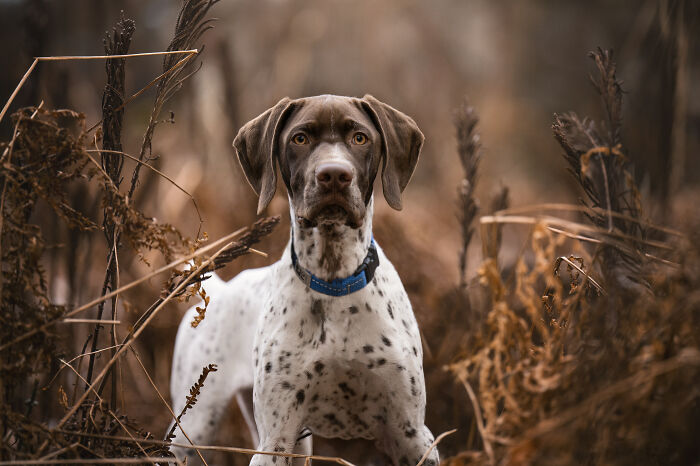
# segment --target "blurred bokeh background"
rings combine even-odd
[[[476,191],[484,207],[498,188],[508,186],[512,206],[549,202],[575,202],[579,194],[550,130],[553,113],[572,111],[602,119],[600,102],[587,77],[592,65],[586,54],[598,46],[614,49],[625,94],[623,139],[652,220],[672,223],[679,218],[696,218],[700,176],[700,56],[698,45],[700,3],[692,0],[544,1],[437,0],[429,2],[414,0],[222,0],[210,12],[217,19],[202,39],[201,68],[165,108],[174,113],[174,122],[159,125],[154,140],[155,165],[195,197],[209,238],[216,238],[254,221],[257,201],[241,172],[230,144],[240,126],[286,96],[297,97],[329,93],[356,96],[369,93],[413,117],[427,138],[416,173],[406,192],[403,212],[393,212],[378,194],[376,199],[376,236],[399,269],[424,332],[429,383],[428,425],[437,433],[461,423],[469,404],[465,394],[430,361],[432,349],[442,346],[437,305],[458,282],[458,253],[461,234],[457,217],[457,191],[463,175],[457,156],[453,112],[466,97],[477,110],[484,152]],[[164,51],[171,38],[180,2],[169,0],[0,0],[0,98],[4,103],[35,56],[103,54],[102,40],[122,14],[137,23],[130,52]],[[40,216],[35,220],[51,231],[47,271],[54,300],[74,306],[99,295],[106,259],[103,235],[75,234],[64,229],[56,219]],[[71,108],[85,113],[89,126],[100,119],[105,74],[103,61],[41,63],[18,95],[12,109],[44,101],[47,108]],[[195,237],[201,226],[190,198],[152,173],[143,171],[136,201],[145,212]],[[173,305],[151,325],[137,347],[162,392],[167,393],[174,333],[186,306]],[[122,366],[124,404],[143,426],[160,437],[170,417],[130,357]],[[124,127],[124,152],[138,153],[152,105],[152,90],[127,106]],[[288,235],[288,219],[260,247],[270,257],[245,256],[221,272],[227,279],[243,268],[268,264],[279,257]],[[135,92],[161,73],[160,57],[132,58],[126,64],[127,93]],[[123,321],[133,320],[160,293],[161,280],[155,279],[128,294],[122,305]],[[233,404],[217,444],[252,446]],[[120,265],[122,284],[150,270],[137,256],[125,253]],[[502,253],[505,264],[522,249],[522,231],[508,227]],[[99,219],[99,200],[89,192],[76,193],[77,207]],[[74,329],[65,343],[68,352],[79,352],[90,329]],[[286,194],[281,186],[267,213],[288,216]],[[468,442],[464,431],[444,441],[443,454],[453,454]],[[474,275],[481,256],[478,235],[469,254],[470,276]],[[6,120],[0,126],[3,139],[12,131]],[[246,460],[227,456],[232,465]]]

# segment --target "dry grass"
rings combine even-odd
[[[434,284],[436,274],[429,260],[412,251],[412,238],[386,219],[378,220],[376,235],[383,244],[403,278],[420,319],[426,343],[426,378],[428,386],[428,425],[436,432],[447,464],[687,464],[700,458],[696,437],[700,429],[700,393],[695,387],[700,379],[700,250],[684,234],[647,220],[632,174],[633,157],[622,142],[622,93],[611,51],[598,50],[592,54],[596,71],[592,80],[603,102],[605,122],[600,125],[571,113],[555,116],[553,131],[582,196],[580,205],[549,204],[510,208],[507,186],[497,191],[481,219],[475,191],[481,154],[476,111],[465,102],[455,113],[459,159],[465,175],[457,197],[462,242],[454,247],[459,257],[460,282],[446,292]],[[140,425],[133,412],[134,395],[123,389],[120,364],[129,365],[128,352],[139,365],[137,377],[152,389],[153,411],[175,420],[187,413],[174,413],[139,352],[159,313],[172,302],[198,296],[206,303],[206,276],[248,252],[280,223],[278,217],[267,218],[209,243],[204,234],[189,239],[170,224],[156,222],[134,203],[143,166],[190,197],[201,221],[195,198],[153,165],[152,142],[166,103],[191,74],[200,36],[209,26],[207,15],[215,1],[191,0],[183,3],[172,42],[164,54],[163,73],[127,98],[124,83],[128,58],[145,54],[127,54],[134,25],[123,18],[107,40],[104,57],[66,57],[62,59],[108,59],[101,121],[86,130],[84,115],[70,110],[22,109],[12,114],[13,138],[1,144],[0,253],[2,257],[0,333],[0,458],[7,464],[88,464],[176,463],[167,450],[170,434],[164,442]],[[52,304],[42,260],[47,248],[41,229],[31,219],[44,205],[74,231],[104,233],[103,255],[107,264],[98,298],[71,308]],[[120,142],[124,107],[155,86],[155,98],[138,155],[127,155]],[[119,313],[124,294],[167,272],[160,291],[120,335],[120,322],[131,321]],[[154,253],[167,264],[126,284],[120,283],[120,265],[129,257],[153,260]],[[66,357],[59,336],[73,334],[58,322],[94,325],[78,353]],[[87,187],[100,197],[101,219],[82,212],[70,202],[77,186]],[[527,231],[516,262],[503,264],[500,258],[506,228]],[[208,452],[222,452],[231,461],[246,462],[255,449],[194,445],[204,463]],[[482,261],[477,278],[469,281],[467,253],[474,236],[481,240]],[[188,399],[188,410],[207,392],[201,388],[213,367],[207,367]],[[124,159],[136,162],[127,185],[122,187]],[[33,63],[17,89],[27,81],[38,63],[62,57],[39,57]],[[317,461],[351,464],[335,456],[314,456]],[[70,318],[97,308],[95,318]],[[6,115],[16,91],[0,114],[0,121]],[[109,340],[99,330],[110,324]],[[197,318],[206,319],[206,304]]]
[[[481,325],[473,331],[465,357],[445,367],[464,384],[472,403],[480,439],[473,448],[448,459],[447,464],[688,464],[697,459],[700,452],[694,439],[699,430],[700,394],[692,388],[700,376],[698,276],[698,248],[678,239],[680,235],[664,235],[658,241],[648,242],[639,197],[628,167],[631,163],[620,141],[622,97],[611,52],[600,50],[592,54],[598,73],[594,80],[607,114],[605,130],[600,132],[594,123],[571,114],[555,117],[554,131],[584,195],[581,223],[539,214],[529,216],[500,212],[482,219],[482,224],[529,225],[529,243],[511,270],[512,280],[499,269],[496,255],[489,253],[478,274],[481,282],[491,294]],[[482,243],[490,243],[489,230],[483,230]]]

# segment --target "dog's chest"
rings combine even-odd
[[[406,294],[392,267],[379,268],[373,281],[364,289],[343,297],[329,297],[310,290],[294,275],[289,279],[282,263],[270,285],[277,284],[276,292],[265,307],[258,331],[254,352],[257,386],[256,391],[283,397],[294,396],[298,407],[303,409],[306,424],[316,433],[324,436],[349,438],[358,437],[371,438],[385,420],[387,408],[397,396],[413,398],[401,402],[424,403],[422,384],[422,354],[417,326]]]
[[[270,286],[274,291],[263,307],[256,347],[260,350],[271,350],[280,345],[293,345],[300,349],[315,350],[321,353],[330,352],[344,358],[366,355],[375,355],[383,351],[391,353],[405,349],[406,345],[419,340],[417,325],[407,296],[399,280],[393,280],[396,271],[379,268],[372,282],[360,291],[339,297],[328,296],[309,289],[295,274],[288,264],[279,264],[278,269],[272,273]],[[414,353],[413,348],[408,348],[410,353]]]

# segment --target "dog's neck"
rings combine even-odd
[[[302,227],[291,206],[290,209],[292,236],[294,243],[294,249],[300,265],[317,277],[323,280],[330,281],[336,278],[345,278],[353,274],[361,264],[366,256],[372,239],[373,196],[368,203],[362,225],[358,228],[352,228],[346,225],[333,224],[332,226]]]

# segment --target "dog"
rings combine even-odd
[[[262,213],[275,194],[278,170],[288,191],[291,221],[291,238],[280,260],[268,267],[244,271],[226,284],[214,275],[204,283],[211,301],[204,319],[196,329],[189,325],[197,311],[190,309],[183,318],[176,337],[171,382],[175,413],[182,409],[190,387],[206,364],[216,363],[219,371],[208,378],[195,407],[182,418],[182,427],[193,443],[207,443],[230,399],[235,396],[259,450],[273,452],[308,451],[309,443],[297,440],[307,431],[324,438],[369,439],[397,465],[416,465],[435,439],[424,423],[426,398],[420,335],[412,308],[399,276],[372,236],[373,186],[380,167],[384,198],[393,209],[402,209],[402,193],[412,176],[425,138],[412,118],[369,95],[359,98],[326,95],[292,100],[285,98],[240,129],[233,144],[247,180],[259,197],[258,214]],[[250,465],[292,464],[290,458],[258,454],[252,457]],[[437,450],[432,449],[424,465],[438,465]],[[173,448],[177,456],[194,455],[192,450]],[[180,428],[174,442],[187,443]]]

